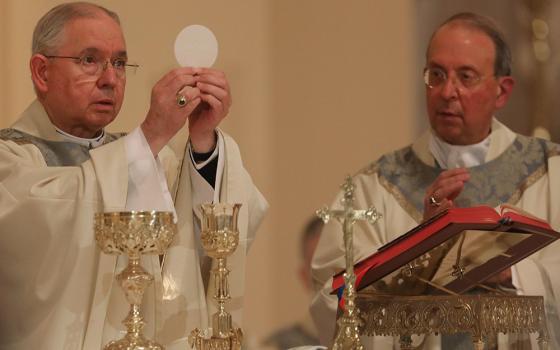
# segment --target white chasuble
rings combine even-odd
[[[482,205],[496,207],[502,204],[510,204],[549,222],[555,230],[560,229],[560,146],[543,140],[517,135],[494,119],[485,162],[477,166],[469,167],[470,179],[454,202],[459,207]],[[378,248],[418,225],[422,221],[423,201],[426,190],[442,170],[436,163],[429,149],[429,131],[410,146],[385,155],[360,171],[353,178],[356,185],[354,206],[361,209],[373,206],[384,216],[373,225],[358,221],[354,226],[354,251],[355,261],[361,260],[375,252]],[[336,296],[330,295],[332,276],[344,268],[344,249],[341,226],[335,221],[329,223],[323,231],[312,264],[314,285],[316,292],[311,308],[312,315],[318,327],[322,344],[328,344],[332,341],[335,323],[337,301]],[[519,293],[544,296],[548,324],[552,339],[551,348],[560,348],[560,273],[560,242],[555,242],[515,265],[514,280]],[[362,338],[367,349],[395,349],[398,341],[389,337]],[[426,341],[420,349],[441,349],[440,339],[431,335],[425,339],[420,336],[415,339],[416,346]],[[518,340],[499,336],[499,349],[511,349]],[[333,207],[340,207],[341,192],[334,201]],[[537,350],[534,333],[529,342]]]
[[[124,328],[120,323],[128,311],[128,305],[114,302],[114,295],[123,295],[114,278],[124,264],[115,257],[103,254],[96,245],[93,233],[93,215],[97,212],[126,210],[127,206],[130,172],[124,138],[106,134],[105,144],[94,149],[70,143],[56,132],[41,105],[35,100],[11,129],[0,130],[0,313],[0,349],[76,349],[99,350],[107,339],[115,339]],[[171,196],[175,196],[179,232],[164,260],[163,272],[157,257],[143,258],[143,267],[156,276],[144,299],[147,325],[145,334],[166,345],[176,344],[184,349],[191,328],[208,326],[208,308],[197,255],[193,226],[196,219],[192,210],[190,172],[180,168],[192,166],[191,162],[183,161],[187,141],[186,132],[182,131],[171,146],[164,148],[158,156]],[[223,154],[224,174],[220,188],[221,198],[239,200],[247,210],[240,218],[240,227],[247,242],[252,238],[267,205],[243,168],[237,147],[231,138],[222,133],[225,145]],[[243,270],[232,273],[232,295],[243,296]],[[246,251],[239,249],[239,259],[244,261]],[[238,312],[233,314],[236,324],[242,322]]]

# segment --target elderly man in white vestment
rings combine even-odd
[[[511,63],[510,51],[500,32],[490,19],[471,13],[460,13],[445,21],[433,34],[427,49],[425,73],[427,110],[431,128],[410,146],[385,155],[357,173],[353,178],[356,185],[355,206],[359,208],[376,207],[383,216],[374,226],[358,221],[354,227],[354,245],[356,262],[373,253],[377,248],[401,235],[441,210],[454,206],[463,207],[482,205],[498,206],[503,203],[512,204],[551,223],[556,230],[560,229],[560,146],[546,141],[517,134],[513,132],[495,118],[495,112],[505,105],[514,85],[510,67]],[[496,276],[492,282],[511,287],[518,294],[544,296],[553,349],[560,349],[560,245],[556,242]],[[313,259],[313,272],[316,294],[310,309],[320,330],[323,344],[332,342],[335,323],[336,297],[329,294],[333,275],[344,267],[342,229],[336,222],[326,226]],[[469,337],[463,334],[458,336],[418,337],[413,341],[419,349],[473,349]],[[509,336],[501,335],[489,342],[488,349],[536,349],[535,337]],[[397,341],[389,337],[362,338],[367,349],[396,349]],[[334,203],[339,206],[340,193]]]
[[[129,61],[118,15],[104,8],[86,2],[58,5],[41,18],[34,30],[30,71],[37,97],[10,128],[0,132],[0,349],[80,349],[97,350],[111,340],[121,338],[123,327],[120,323],[129,309],[115,277],[127,260],[102,254],[94,242],[93,217],[95,212],[133,210],[175,210],[179,231],[162,263],[157,257],[143,259],[143,265],[156,278],[144,298],[145,334],[171,348],[187,348],[186,337],[194,327],[208,327],[208,319],[215,309],[207,283],[210,265],[199,244],[199,203],[221,201],[243,203],[239,219],[240,245],[231,259],[231,311],[236,325],[242,321],[245,256],[267,205],[242,165],[238,147],[232,139],[216,128],[227,113],[232,102],[227,79],[220,71],[200,68],[176,68],[164,75],[153,87],[149,111],[141,124],[127,135],[107,133],[104,129],[117,115],[122,104],[127,71],[134,66]]]

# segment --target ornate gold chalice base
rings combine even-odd
[[[240,350],[243,334],[241,328],[233,328],[231,315],[225,309],[225,304],[230,298],[228,279],[229,271],[226,264],[226,258],[234,252],[239,242],[239,233],[237,225],[237,220],[241,204],[216,203],[218,204],[205,204],[201,206],[203,216],[201,237],[202,245],[208,255],[217,261],[217,267],[212,270],[214,281],[215,291],[214,298],[218,304],[218,310],[212,317],[212,330],[201,330],[197,328],[192,331],[189,337],[190,346],[200,350]]]
[[[130,304],[130,311],[122,323],[126,326],[127,334],[120,340],[112,341],[104,347],[104,350],[146,350],[165,349],[161,345],[145,338],[142,331],[145,324],[141,310],[142,299],[146,288],[153,281],[153,277],[140,266],[140,258],[142,254],[163,254],[171,242],[177,230],[172,212],[142,211],[138,212],[122,212],[100,213],[95,214],[94,230],[96,241],[104,253],[116,255],[124,254],[128,256],[128,266],[116,277]]]

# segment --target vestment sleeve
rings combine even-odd
[[[102,210],[122,210],[125,206],[128,177],[128,172],[123,141],[119,140],[91,151],[91,159],[78,166],[56,167],[47,167],[40,151],[33,144],[22,144],[1,140],[0,145],[0,282],[0,308],[4,315],[9,315],[11,322],[5,322],[0,328],[0,349],[5,344],[16,344],[23,340],[34,341],[27,330],[35,328],[38,321],[48,319],[58,321],[49,323],[45,334],[54,334],[51,340],[56,338],[59,331],[66,326],[64,315],[67,305],[73,305],[79,310],[88,311],[96,289],[96,271],[98,271],[99,251],[96,246],[93,233],[93,213]],[[83,324],[88,319],[80,319]]]
[[[124,138],[129,171],[126,210],[149,210],[174,211],[173,201],[169,191],[164,169],[158,157],[154,158],[151,150],[140,127],[138,127]]]
[[[122,209],[126,200],[127,191],[128,173],[125,149],[123,139],[111,143],[90,151],[91,159],[78,166],[52,167],[47,166],[40,151],[32,144],[17,144],[12,141],[0,141],[0,181],[9,194],[19,202],[27,200],[44,200],[48,199],[76,201],[81,200],[105,205],[109,210]]]

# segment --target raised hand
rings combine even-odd
[[[215,146],[216,140],[214,131],[219,124],[227,115],[232,102],[228,80],[223,72],[208,68],[197,68],[196,82],[195,86],[200,92],[200,97],[202,102],[193,112],[189,118],[189,130],[192,148],[197,152],[202,153],[211,151]]]
[[[465,181],[468,181],[470,176],[467,169],[463,168],[444,170],[427,189],[424,199],[424,220],[428,219],[440,212],[454,206],[453,201],[461,192],[463,189]]]
[[[152,88],[150,107],[147,115],[141,126],[143,132],[154,155],[156,155],[168,142],[185,124],[187,119],[200,104],[202,102],[200,88],[196,87],[197,79],[197,69],[187,67],[174,69],[165,75]]]

